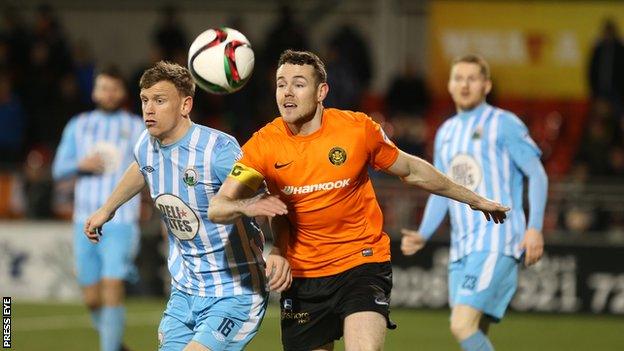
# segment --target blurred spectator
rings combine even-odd
[[[330,90],[323,104],[327,107],[350,110],[355,110],[359,109],[363,88],[360,78],[357,74],[353,62],[349,61],[342,50],[338,47],[336,43],[330,42],[329,49],[326,59],[327,80]]]
[[[72,50],[74,66],[74,71],[76,78],[76,82],[78,86],[80,98],[83,103],[87,105],[86,109],[90,109],[92,105],[92,100],[91,95],[94,84],[95,76],[95,67],[96,65],[93,59],[90,45],[85,41],[80,41],[73,45]]]
[[[55,149],[59,142],[64,128],[71,117],[92,107],[92,104],[83,102],[78,82],[77,77],[74,73],[66,73],[60,80],[53,100],[48,110],[48,116],[49,120],[46,125],[45,134],[43,138],[51,149]]]
[[[295,21],[295,15],[288,1],[280,1],[280,14],[277,22],[269,31],[266,37],[264,61],[273,68],[276,65],[280,55],[285,49],[302,50],[309,50],[309,46],[307,36],[302,27],[298,25],[299,21]]]
[[[599,201],[587,201],[587,190],[590,170],[587,164],[581,162],[574,166],[565,187],[560,190],[565,193],[557,207],[559,216],[558,221],[558,227],[563,230],[571,234],[585,234],[590,232],[602,231],[609,227],[608,220],[608,212],[601,208]]]
[[[408,61],[406,66],[404,72],[395,76],[386,95],[386,103],[389,116],[394,127],[395,133],[393,138],[398,147],[407,152],[416,155],[424,155],[427,139],[427,124],[424,118],[424,114],[429,106],[430,100],[430,96],[422,77],[416,73],[412,63]]]
[[[386,97],[386,101],[388,112],[391,116],[404,115],[410,116],[416,118],[420,118],[428,108],[430,103],[430,95],[428,91],[423,77],[417,73],[412,63],[408,60],[404,71],[394,77],[390,84]]]
[[[372,76],[372,70],[371,57],[367,43],[357,31],[351,25],[343,24],[335,31],[330,40],[330,46],[339,51],[339,55],[343,60],[351,65],[363,89],[368,89]]]
[[[619,183],[624,185],[624,146],[620,145],[617,145],[610,150],[609,155],[609,176],[614,177],[614,181],[620,182]]]
[[[0,164],[6,166],[15,164],[22,161],[22,153],[24,145],[24,133],[26,120],[21,101],[14,92],[10,78],[6,71],[0,71],[0,127],[0,157]]]
[[[613,118],[611,106],[605,102],[598,100],[592,107],[591,116],[588,120],[588,124],[585,130],[585,134],[582,139],[576,159],[577,163],[586,164],[590,177],[605,176],[609,175],[609,154],[616,136],[617,129],[614,124],[615,122]]]
[[[593,98],[597,99],[601,98],[611,102],[614,106],[618,114],[621,113],[622,99],[624,96],[624,64],[624,44],[619,36],[618,29],[615,22],[611,19],[607,19],[604,23],[601,35],[594,47],[591,54],[589,76],[591,91]]]
[[[25,176],[24,190],[26,202],[26,217],[33,219],[44,219],[53,217],[51,205],[52,201],[53,185],[51,174],[52,153],[46,146],[38,146],[33,148],[28,152],[24,166],[24,178]]]
[[[29,65],[26,72],[23,99],[29,103],[25,105],[29,117],[26,132],[28,146],[43,144],[49,147],[55,142],[51,137],[47,126],[50,121],[49,109],[57,95],[59,81],[63,75],[73,71],[73,62],[60,24],[52,8],[48,4],[39,5],[35,16],[34,41],[29,54]]]
[[[35,15],[34,38],[39,45],[44,47],[47,52],[45,59],[42,63],[50,70],[54,72],[57,77],[72,70],[73,64],[71,54],[64,34],[60,23],[53,8],[48,4],[43,4],[38,7]]]
[[[160,12],[161,17],[159,26],[156,29],[153,36],[154,42],[160,49],[165,60],[173,61],[179,51],[186,52],[188,49],[188,44],[187,35],[178,18],[178,11],[173,5],[169,5],[162,8]]]
[[[5,65],[11,69],[11,77],[17,90],[20,91],[24,83],[24,76],[29,60],[29,54],[32,43],[32,33],[24,22],[21,14],[15,6],[8,6],[3,9],[2,24],[2,31],[0,35],[2,43],[0,43],[0,65]]]

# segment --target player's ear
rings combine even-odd
[[[183,98],[183,99],[181,107],[181,111],[180,111],[182,116],[189,116],[192,109],[193,103],[193,97],[191,96],[187,96]]]
[[[320,83],[317,89],[317,102],[320,103],[325,99],[329,91],[329,85],[326,83]]]
[[[489,79],[487,79],[485,83],[485,92],[484,90],[485,95],[487,95],[491,92],[492,86],[492,81]]]

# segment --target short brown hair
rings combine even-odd
[[[173,84],[181,95],[186,96],[194,96],[195,88],[195,84],[189,70],[178,64],[165,61],[159,61],[152,67],[146,70],[141,77],[139,83],[139,87],[142,89],[146,89],[161,81],[168,81]]]
[[[480,67],[480,71],[484,77],[488,80],[490,79],[490,70],[489,65],[485,59],[481,56],[477,54],[467,54],[455,58],[452,62],[451,67],[452,67],[459,63],[471,63],[476,64]]]
[[[315,54],[311,52],[307,51],[296,51],[288,49],[283,52],[280,56],[278,63],[278,68],[284,64],[303,65],[309,65],[313,66],[315,72],[317,83],[327,83],[327,73],[323,61]]]
[[[102,75],[112,78],[121,82],[122,85],[125,89],[127,85],[125,78],[120,69],[117,65],[111,64],[106,66],[100,67],[97,69],[95,77]]]

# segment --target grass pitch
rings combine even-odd
[[[497,350],[622,350],[624,346],[624,318],[611,316],[510,313],[500,325],[494,325],[490,331],[491,339]],[[28,351],[51,350],[98,350],[97,335],[90,325],[90,318],[82,305],[53,303],[37,304],[14,302],[12,306],[12,349]],[[448,310],[419,310],[393,309],[391,318],[399,325],[397,329],[388,333],[385,350],[459,350],[448,330]],[[166,301],[157,299],[131,299],[128,303],[125,343],[133,350],[157,350],[157,327]],[[259,333],[246,350],[256,351],[280,350],[279,313],[277,306],[270,306]],[[339,342],[335,350],[344,350],[343,344]]]

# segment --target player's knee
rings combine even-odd
[[[478,325],[476,325],[469,320],[464,318],[451,318],[450,329],[451,332],[455,338],[460,341],[465,339],[476,332],[478,328]]]
[[[123,304],[124,300],[125,294],[124,282],[122,280],[112,279],[103,279],[102,284],[102,304],[109,306],[115,306]]]
[[[102,307],[102,302],[99,296],[91,295],[85,295],[84,298],[84,302],[86,306],[89,310],[96,310]]]

